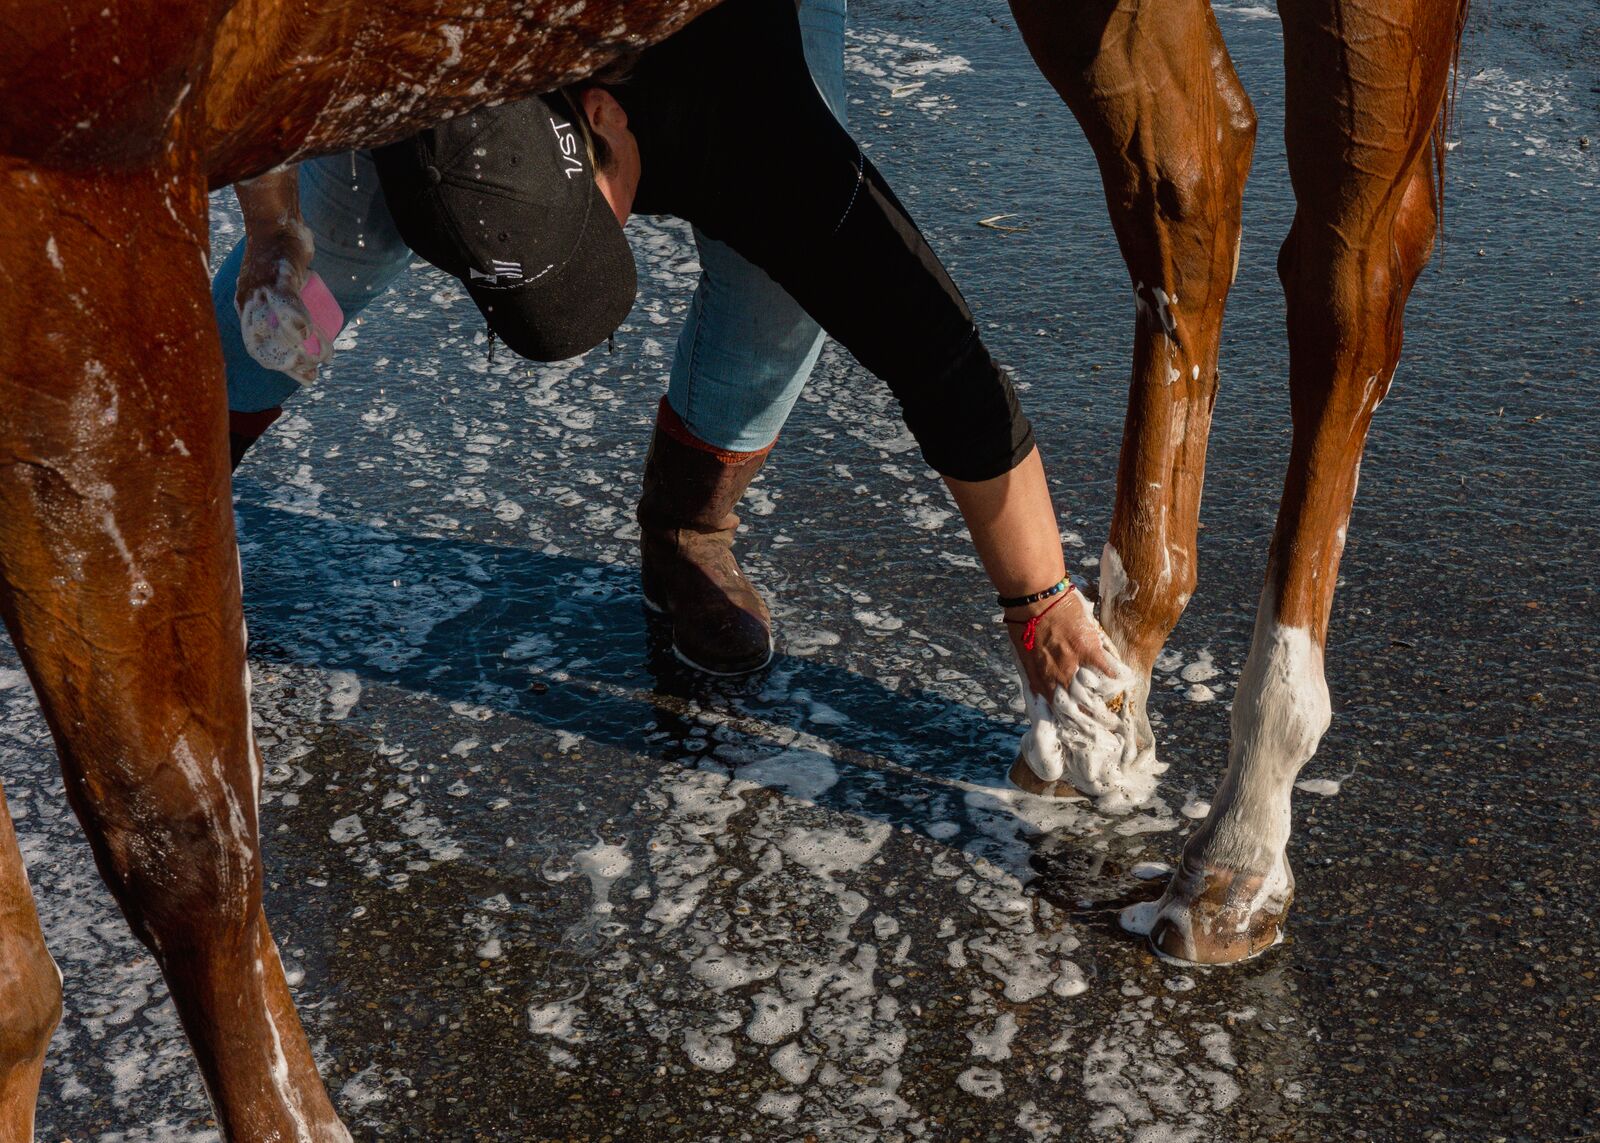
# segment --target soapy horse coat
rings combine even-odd
[[[318,1143],[349,1140],[318,1077],[263,911],[257,804],[261,767],[251,728],[239,565],[231,509],[222,363],[208,290],[207,192],[304,156],[387,142],[494,100],[550,89],[668,34],[708,6],[710,0],[374,0],[11,0],[0,48],[0,608],[58,747],[68,795],[116,901],[161,968],[196,1056],[225,1140]],[[0,1140],[29,1140],[44,1051],[60,1012],[60,977],[45,948],[8,813],[0,800]]]

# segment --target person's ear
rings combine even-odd
[[[628,121],[626,111],[608,90],[597,87],[590,87],[583,90],[580,98],[584,112],[592,130],[608,140],[626,129]]]

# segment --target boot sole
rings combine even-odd
[[[764,659],[752,666],[720,670],[714,669],[697,662],[682,652],[674,639],[672,646],[673,656],[686,666],[702,673],[716,677],[730,678],[750,674],[763,669],[771,663],[775,652],[774,643],[769,635],[768,645]],[[667,610],[646,595],[641,597],[647,610],[656,615],[667,617]]]
[[[683,653],[674,641],[671,649],[676,659],[697,671],[715,677],[727,678],[738,677],[754,673],[767,667],[773,659],[774,651],[770,639],[765,657],[759,663],[752,666],[729,670],[716,670],[696,662]]]

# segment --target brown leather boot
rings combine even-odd
[[[646,604],[671,618],[674,650],[679,659],[700,670],[717,675],[743,674],[763,668],[772,658],[770,614],[762,598],[742,574],[731,550],[739,518],[733,510],[766,459],[771,448],[751,453],[727,452],[696,440],[663,400],[647,460],[637,518],[641,528],[641,577]]]
[[[229,411],[229,435],[231,470],[236,471],[247,450],[283,413],[283,407],[275,407],[257,412]]]

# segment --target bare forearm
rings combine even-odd
[[[1036,448],[1019,465],[1001,476],[986,481],[972,482],[944,479],[961,512],[987,574],[999,595],[1015,597],[1036,593],[1058,582],[1065,574],[1061,540],[1040,457]]]

